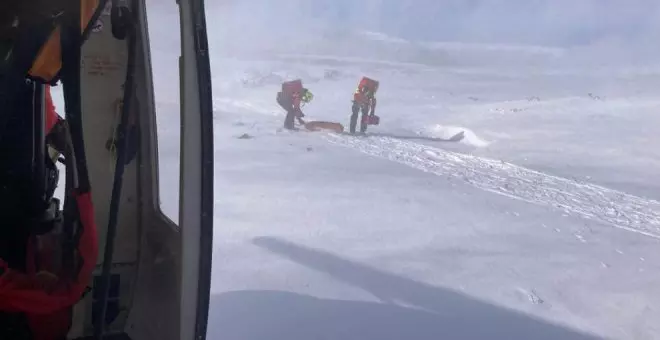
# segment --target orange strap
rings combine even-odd
[[[62,67],[61,40],[61,31],[59,27],[56,27],[47,42],[42,47],[29,72],[30,76],[49,82],[56,76]],[[80,0],[81,10],[81,32],[88,26],[93,15],[99,4],[99,0]]]

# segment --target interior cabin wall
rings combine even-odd
[[[107,230],[114,173],[114,154],[107,146],[119,122],[122,96],[127,63],[127,42],[115,39],[111,33],[110,12],[105,10],[96,22],[88,40],[83,45],[81,59],[81,100],[83,116],[83,131],[95,212],[95,219],[98,229],[99,255],[92,282],[92,293],[87,295],[74,311],[74,321],[71,333],[72,337],[87,335],[93,333],[93,316],[100,306],[94,303],[98,294],[94,288],[100,275]],[[111,330],[120,330],[125,322],[134,284],[138,254],[139,225],[136,188],[137,178],[136,161],[126,167],[117,228],[116,247],[114,252],[110,296],[112,301],[108,309],[108,317],[112,319]]]
[[[157,194],[158,180],[156,124],[144,2],[138,1],[139,30],[135,60],[135,88],[131,113],[140,130],[139,153],[125,168],[113,258],[111,286],[107,312],[110,333],[128,333],[133,340],[148,339],[178,339],[179,319],[180,235],[175,225],[160,213]],[[101,272],[115,168],[115,158],[112,148],[108,147],[119,123],[128,58],[128,41],[113,38],[111,29],[109,5],[99,19],[83,48],[81,71],[83,123],[90,178],[95,209],[95,219],[99,230],[99,256],[94,275],[96,280]],[[76,306],[70,339],[93,335],[93,317],[96,297],[93,290]]]

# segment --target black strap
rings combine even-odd
[[[31,156],[32,170],[32,216],[31,230],[37,234],[42,234],[51,231],[58,214],[51,212],[52,208],[59,209],[59,204],[57,199],[53,199],[52,195],[55,183],[52,182],[52,176],[58,177],[57,170],[53,167],[47,167],[47,162],[52,163],[46,152],[45,114],[46,110],[45,104],[45,85],[37,82],[32,82],[32,97],[33,97],[31,122],[32,130],[32,152]]]
[[[61,78],[63,86],[63,90],[65,106],[65,117],[68,123],[69,129],[76,158],[77,181],[75,188],[82,193],[89,192],[90,188],[84,144],[82,118],[81,95],[80,72],[82,39],[79,21],[80,19],[80,10],[78,9],[65,14],[66,18],[61,28],[62,61]]]
[[[27,75],[39,53],[42,47],[49,38],[55,27],[56,20],[52,19],[31,25],[20,25],[13,44],[8,59],[2,63],[0,87],[0,107],[5,108],[10,107],[11,102],[25,83]],[[5,135],[5,130],[8,124],[9,114],[0,114],[0,136]]]
[[[64,96],[66,119],[70,138],[68,154],[65,158],[67,162],[66,183],[66,193],[63,210],[63,250],[62,266],[64,275],[72,278],[77,276],[83,261],[76,252],[82,230],[80,223],[80,215],[76,200],[72,193],[86,193],[90,191],[82,121],[80,71],[82,39],[80,24],[80,5],[63,14],[61,29],[62,68],[60,72]]]

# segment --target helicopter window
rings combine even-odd
[[[158,143],[159,177],[160,208],[165,215],[173,221],[178,223],[180,168],[180,101],[178,65],[180,53],[179,10],[177,3],[173,1],[161,1],[149,0],[147,4],[147,14],[149,21],[154,27],[156,23],[168,22],[168,25],[159,25],[149,30],[151,49],[152,70],[156,111]]]

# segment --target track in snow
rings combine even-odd
[[[448,151],[419,144],[387,137],[371,137],[367,138],[329,134],[323,137],[334,144],[354,149],[366,154],[391,160],[426,172],[458,179],[481,189],[520,200],[561,210],[569,214],[604,223],[622,229],[660,239],[660,202],[639,197],[622,192],[591,184],[549,175],[501,161]]]

